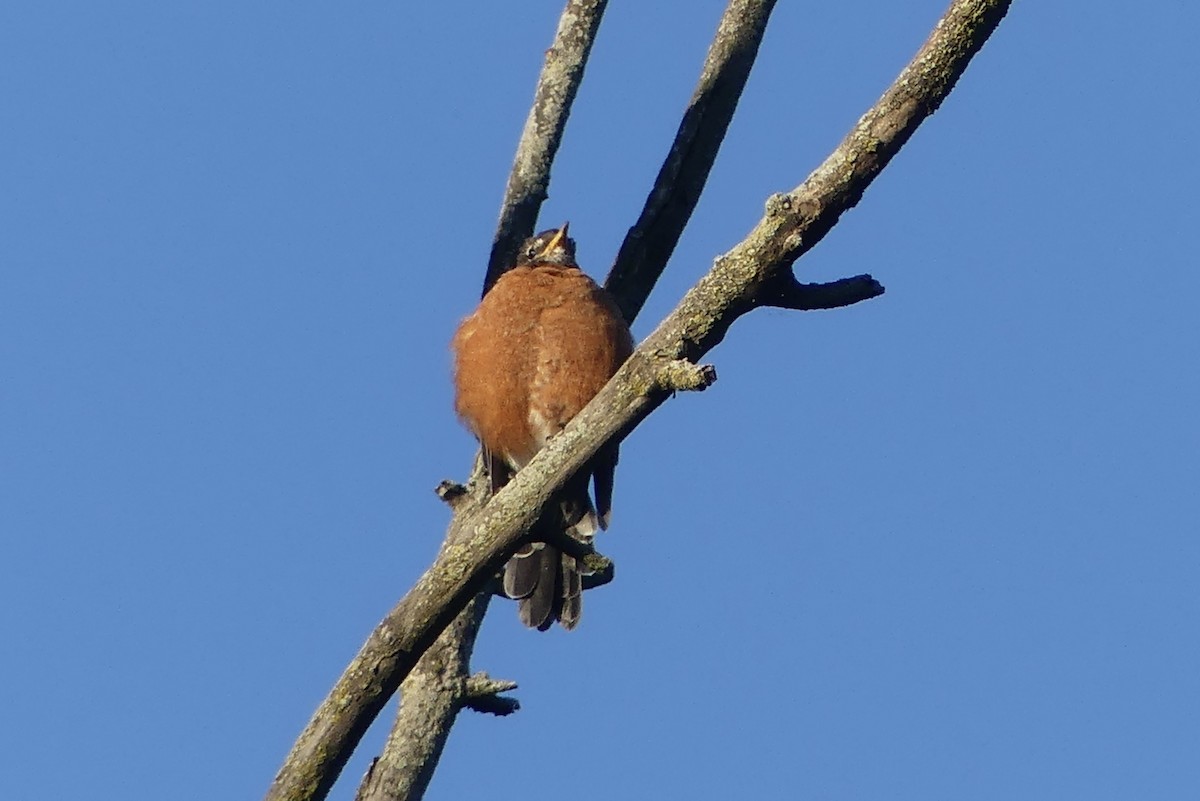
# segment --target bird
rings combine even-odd
[[[578,267],[575,241],[568,234],[569,222],[526,239],[520,249],[514,266],[501,275],[483,297],[475,311],[461,322],[452,340],[456,415],[481,443],[494,493],[535,456],[601,389],[634,350],[630,329],[613,298]],[[518,601],[518,616],[526,626],[545,631],[557,620],[567,631],[577,627],[582,611],[581,565],[550,542],[545,527],[554,527],[586,543],[609,523],[618,447],[611,444],[596,454],[547,506],[529,541],[505,565],[502,588],[507,596]],[[594,487],[595,503],[588,493],[589,480]]]

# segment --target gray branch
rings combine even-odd
[[[670,395],[673,387],[667,376],[680,374],[667,364],[681,360],[694,364],[723,339],[735,319],[762,304],[778,289],[779,276],[828,232],[844,212],[855,205],[875,177],[928,116],[936,110],[1008,10],[1011,0],[955,0],[911,63],[826,160],[796,190],[770,198],[765,215],[746,238],[716,262],[585,409],[494,497],[482,507],[473,493],[461,501],[445,544],[432,566],[376,627],[302,732],[267,795],[269,801],[322,799],[366,730],[439,634],[485,586],[518,545],[553,494],[606,443],[621,439]]]
[[[653,235],[651,246],[629,250],[624,263],[635,268],[634,280],[616,291],[630,320],[636,315],[665,264],[698,199],[752,65],[774,0],[732,0],[722,19],[689,108],[637,226],[626,241],[646,244]],[[550,49],[508,183],[484,288],[485,292],[510,263],[520,241],[532,231],[549,182],[550,168],[605,5],[569,3],[563,14],[554,46]],[[409,706],[401,705],[385,748],[360,787],[359,798],[375,801],[409,801],[422,797],[457,714],[446,714],[418,719],[409,710],[456,710],[457,679],[469,669],[469,648],[462,659],[448,661],[435,655],[454,647],[453,638],[474,639],[483,616],[464,621],[460,615],[413,671],[425,677],[420,683],[403,682],[401,692]],[[610,583],[615,572],[610,560],[566,536],[560,547],[585,562],[584,590]],[[516,710],[516,700],[493,696],[475,698],[465,706],[476,711],[506,714]],[[451,504],[466,489],[446,482],[438,493]],[[646,259],[661,254],[658,265],[647,268]]]
[[[493,679],[485,673],[480,672],[472,675],[467,679],[462,703],[465,707],[477,712],[492,714],[498,716],[505,716],[519,710],[519,702],[515,699],[499,695],[517,688],[517,682]]]
[[[518,701],[498,694],[516,687],[511,683],[482,684],[479,675],[467,676],[474,642],[493,591],[485,588],[464,610],[421,658],[408,678],[400,685],[401,702],[385,747],[359,786],[358,801],[414,801],[421,798],[434,773],[452,727],[461,708],[504,716],[518,710]],[[519,243],[532,232],[549,184],[551,168],[606,5],[606,0],[569,0],[560,18],[554,41],[547,54],[509,177],[483,287],[485,293],[513,260]],[[585,589],[613,580],[613,563],[595,552],[586,555],[592,571],[585,582]],[[438,495],[458,512],[460,504],[469,495],[466,487],[445,481],[438,487]],[[478,460],[473,474],[477,480],[481,474]]]
[[[490,703],[496,711],[507,705],[508,712],[515,709],[515,700],[497,697],[497,693],[516,688],[513,682],[498,682],[467,676],[467,667],[479,625],[486,612],[490,595],[477,595],[422,657],[400,686],[400,705],[394,725],[380,757],[373,762],[356,795],[356,801],[386,801],[421,798],[432,777],[452,724],[463,706],[482,707]]]
[[[484,293],[512,263],[520,243],[531,234],[547,192],[552,162],[558,149],[571,107],[582,79],[587,60],[608,0],[569,0],[561,16],[553,45],[547,52],[533,102],[524,127],[506,189],[484,283]]]
[[[676,136],[637,222],[626,234],[605,284],[607,289],[614,295],[626,319],[633,322],[667,263],[698,202],[757,55],[775,0],[731,0],[722,16],[695,89]]]

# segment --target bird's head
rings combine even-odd
[[[575,256],[575,241],[568,236],[568,223],[564,223],[560,228],[547,230],[525,240],[518,254],[517,266],[526,266],[538,264],[547,264],[568,267],[577,267]]]

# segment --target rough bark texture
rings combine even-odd
[[[517,703],[498,694],[516,688],[516,683],[492,680],[485,674],[469,675],[469,660],[479,626],[487,610],[490,594],[484,593],[477,596],[438,638],[400,686],[401,701],[395,724],[382,753],[372,764],[356,795],[356,801],[387,801],[421,798],[432,777],[454,720],[461,709],[469,708],[501,715],[516,711]]]
[[[766,213],[745,239],[721,258],[639,348],[596,398],[496,496],[483,506],[477,492],[466,495],[438,559],[376,628],[323,702],[289,754],[266,798],[271,799],[322,799],[364,732],[437,636],[459,614],[513,552],[549,497],[606,443],[625,435],[677,389],[703,389],[714,377],[710,369],[693,364],[721,340],[734,320],[756,306],[777,305],[789,308],[829,308],[878,296],[883,288],[867,275],[819,286],[797,284],[789,269],[795,260],[824,237],[844,212],[857,203],[868,185],[918,127],[937,108],[1008,10],[1009,0],[956,0],[911,63],[833,152],[797,189],[768,198]]]

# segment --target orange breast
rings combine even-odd
[[[456,412],[489,450],[519,469],[599,391],[633,349],[630,333],[610,297],[579,269],[540,265],[515,268],[501,276],[474,313],[463,321],[453,340],[456,399]]]

